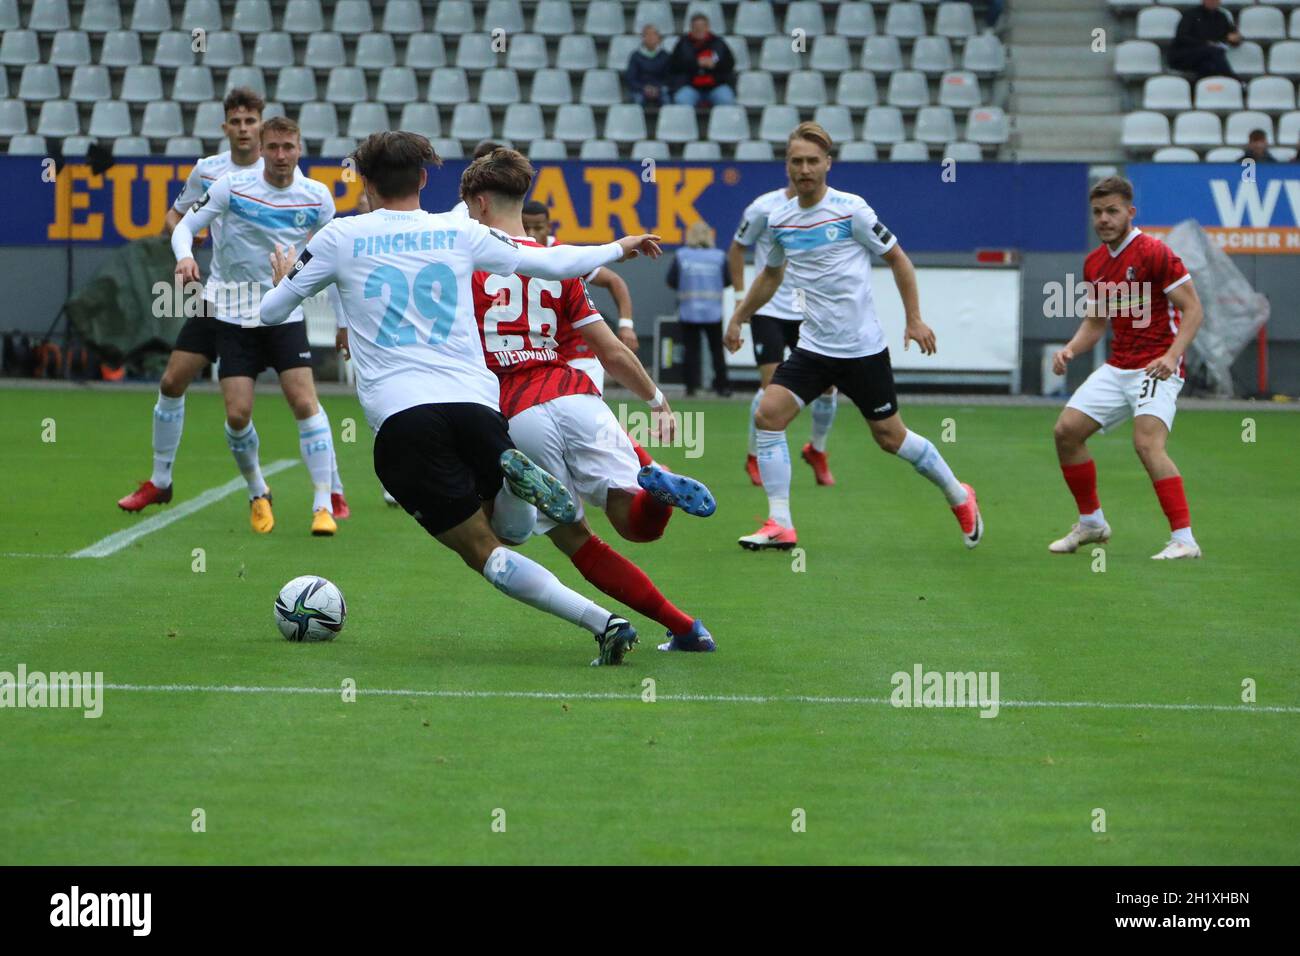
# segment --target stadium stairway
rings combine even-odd
[[[1008,5],[1010,94],[1009,105],[1013,123],[1012,156],[1018,160],[1121,161],[1122,91],[1114,73],[1114,49],[1122,38],[1105,0],[1016,0]],[[1105,29],[1105,52],[1093,52],[1093,30]]]

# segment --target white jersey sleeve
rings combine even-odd
[[[201,174],[201,162],[196,162],[173,206],[179,212],[184,213],[206,192],[207,188]]]
[[[497,230],[487,227],[475,220],[466,218],[460,227],[468,237],[470,245],[470,254],[475,270],[485,271],[496,275],[510,275],[517,271],[521,251],[515,241]]]
[[[194,236],[227,212],[229,207],[230,197],[230,178],[224,177],[216,182],[185,214],[172,233],[171,245],[178,262],[183,259],[192,257],[192,245]]]
[[[852,229],[854,238],[870,251],[878,255],[883,255],[897,244],[897,238],[878,218],[875,212],[869,205],[864,204],[853,212]]]
[[[753,245],[767,228],[768,213],[760,201],[756,200],[745,209],[733,240],[739,245],[747,247]]]

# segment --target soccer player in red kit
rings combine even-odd
[[[643,542],[661,538],[674,506],[699,517],[709,517],[717,507],[709,490],[697,480],[669,473],[653,463],[642,466],[631,442],[607,406],[590,376],[561,357],[558,341],[572,328],[629,388],[649,402],[662,434],[669,439],[675,423],[669,406],[632,351],[618,339],[591,302],[581,278],[561,281],[475,272],[472,283],[475,315],[478,319],[487,365],[499,376],[500,406],[516,445],[564,484],[579,505],[578,520],[571,524],[555,524],[523,502],[498,501],[491,525],[503,540],[520,544],[534,531],[547,534],[592,585],[666,627],[668,640],[660,651],[713,651],[716,645],[703,623],[673,606],[640,569],[593,534],[582,512],[583,502],[603,509],[617,531],[628,540]],[[535,173],[527,158],[514,150],[501,148],[473,162],[462,176],[461,191],[471,217],[508,235],[521,245],[542,245],[524,234],[520,210]]]
[[[1090,286],[1086,318],[1070,342],[1053,356],[1055,374],[1064,374],[1068,361],[1092,349],[1104,334],[1108,318],[1114,330],[1110,357],[1072,396],[1054,426],[1055,443],[1064,478],[1078,505],[1079,519],[1068,534],[1048,546],[1052,553],[1073,553],[1083,544],[1108,541],[1111,533],[1098,500],[1096,468],[1085,441],[1098,430],[1110,427],[1132,415],[1134,424],[1134,449],[1148,472],[1171,529],[1171,539],[1153,559],[1201,558],[1201,551],[1193,536],[1182,477],[1165,449],[1176,411],[1176,399],[1183,385],[1183,357],[1202,322],[1202,308],[1193,283],[1182,261],[1166,244],[1134,227],[1133,189],[1128,181],[1116,175],[1099,181],[1089,192],[1093,225],[1102,244],[1085,259],[1084,280]]]

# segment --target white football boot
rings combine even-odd
[[[1081,545],[1095,542],[1104,543],[1109,542],[1111,535],[1111,528],[1105,521],[1100,525],[1093,525],[1076,522],[1069,533],[1062,538],[1052,542],[1049,546],[1049,551],[1053,553],[1074,553]]]
[[[1172,538],[1160,552],[1152,556],[1152,560],[1171,560],[1187,558],[1202,558],[1202,552],[1198,545],[1194,544],[1190,545]]]

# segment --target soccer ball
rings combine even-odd
[[[295,642],[316,642],[333,640],[342,629],[346,618],[346,605],[342,594],[336,585],[324,578],[312,575],[304,575],[293,579],[281,589],[275,602],[274,613],[277,626],[286,639]]]

